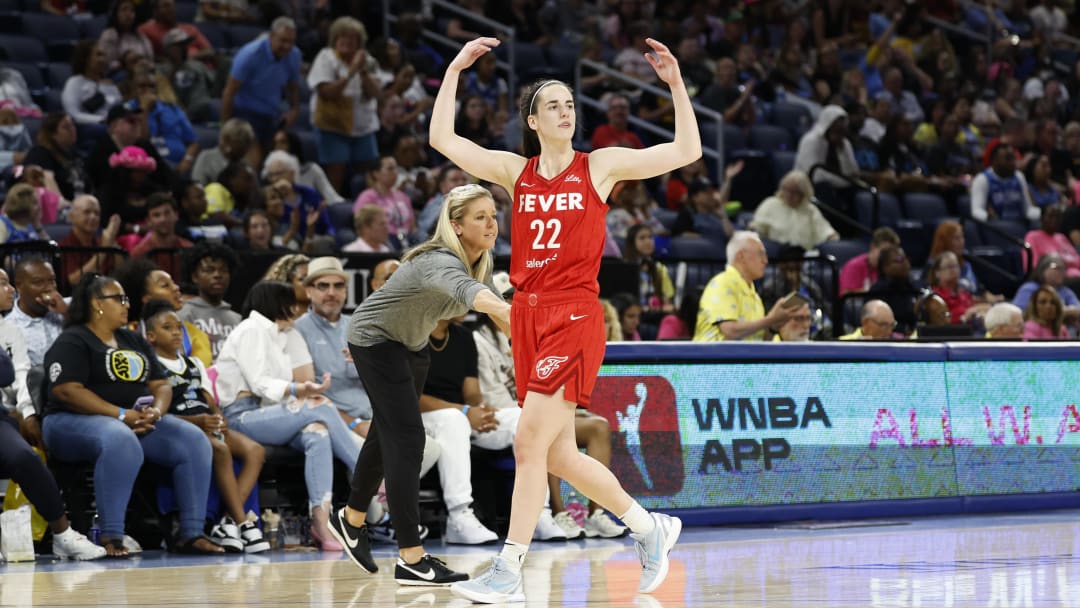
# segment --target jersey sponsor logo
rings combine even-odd
[[[681,438],[674,389],[666,378],[658,376],[602,376],[597,379],[589,409],[608,418],[612,428],[612,444],[611,469],[622,482],[626,490],[634,495],[663,496],[675,495],[682,490],[685,471]]]
[[[564,183],[581,183],[582,181],[580,177],[575,174],[570,174],[564,179]]]
[[[531,188],[535,186],[536,185],[524,182],[522,182],[519,184],[523,187],[527,188]]]
[[[546,259],[530,259],[526,261],[526,268],[533,269],[538,268],[542,268],[548,264],[548,263],[553,262],[557,259],[558,254],[554,254]]]
[[[565,356],[547,356],[536,364],[536,369],[539,379],[546,379],[560,367],[562,363],[565,363],[569,358]]]
[[[57,379],[58,379],[62,372],[62,366],[59,362],[55,362],[50,365],[49,370],[49,377],[51,383],[55,383]]]
[[[518,212],[532,213],[538,211],[547,212],[553,209],[557,211],[584,211],[583,200],[583,194],[576,192],[562,192],[550,195],[529,193],[518,195],[519,203]]]
[[[125,382],[136,382],[142,379],[146,371],[147,364],[145,359],[139,352],[128,350],[113,350],[108,355],[109,374],[113,379]]]

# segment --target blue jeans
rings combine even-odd
[[[211,474],[212,450],[206,435],[196,426],[170,415],[158,420],[155,431],[139,436],[118,419],[100,415],[89,415],[61,412],[46,416],[43,423],[43,436],[51,454],[62,461],[75,462],[94,461],[95,497],[103,538],[120,538],[124,535],[126,510],[137,474],[145,459],[172,470],[172,481],[180,511],[180,538],[186,540],[203,533]]]
[[[281,403],[261,406],[258,397],[243,397],[224,409],[230,427],[265,445],[287,445],[305,454],[305,479],[311,508],[331,501],[333,486],[333,460],[335,456],[347,466],[351,474],[356,464],[360,450],[333,403],[312,407],[306,406],[294,408]],[[311,425],[322,425],[313,429]]]

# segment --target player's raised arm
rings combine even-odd
[[[509,152],[489,150],[455,133],[455,103],[461,72],[469,67],[481,56],[493,50],[500,42],[497,38],[481,37],[466,43],[447,68],[434,103],[430,124],[429,142],[432,147],[468,173],[478,178],[499,184],[511,192],[517,176],[526,163],[525,159]]]
[[[594,151],[590,157],[590,171],[599,191],[606,192],[618,181],[650,178],[682,167],[701,157],[702,153],[700,136],[695,115],[677,60],[665,45],[656,40],[649,38],[647,42],[654,52],[644,54],[661,80],[667,83],[670,87],[675,115],[675,136],[672,142],[659,144],[640,150],[618,147],[604,148]]]

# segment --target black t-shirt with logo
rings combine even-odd
[[[147,342],[136,333],[126,329],[117,329],[114,334],[117,344],[116,348],[106,345],[85,326],[73,326],[64,330],[46,353],[44,367],[51,386],[72,382],[78,382],[104,400],[118,407],[132,408],[138,398],[150,395],[148,381],[167,379],[166,373]],[[69,406],[55,397],[50,390],[46,413],[72,411]]]
[[[461,325],[450,324],[448,328],[448,339],[444,346],[441,340],[433,339],[429,342],[430,366],[425,382],[423,393],[455,404],[463,404],[463,379],[467,377],[478,377],[478,351],[471,331]],[[431,347],[432,342],[441,350]]]

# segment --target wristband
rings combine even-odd
[[[291,396],[296,397],[297,397],[296,388],[295,382],[290,382],[289,387],[290,392]]]
[[[359,418],[355,418],[353,421],[348,424],[348,428],[349,430],[353,430],[358,426],[361,421]]]
[[[121,422],[125,420],[126,412],[125,408],[120,407],[119,410],[118,418]]]
[[[467,416],[468,410],[469,412],[470,407],[468,404],[464,404],[462,408],[461,412]]]

